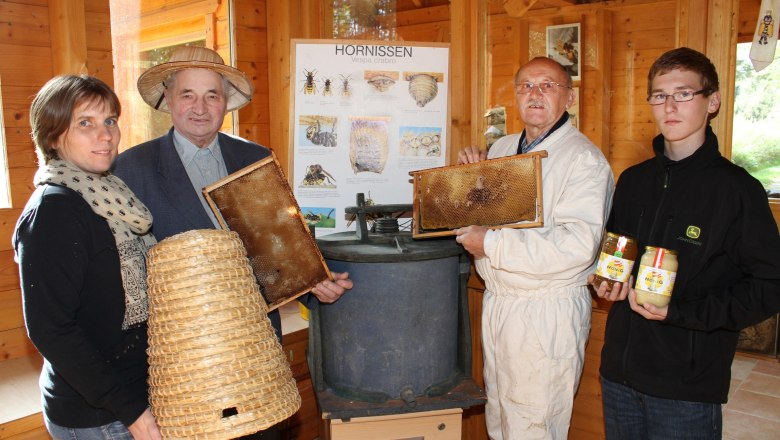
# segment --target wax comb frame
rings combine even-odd
[[[412,233],[414,238],[454,235],[454,229],[471,225],[478,225],[494,228],[527,228],[543,226],[542,170],[541,159],[547,156],[547,151],[542,151],[482,161],[476,163],[453,165],[409,172],[413,179],[413,224]]]
[[[234,173],[204,188],[203,193],[222,228],[237,232],[246,248],[249,261],[259,285],[269,305],[269,310],[273,310],[297,298],[311,290],[319,282],[333,278],[306,223],[299,206],[274,154]]]

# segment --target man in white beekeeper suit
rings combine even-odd
[[[505,136],[491,146],[489,153],[471,146],[459,153],[459,164],[542,150],[549,152],[542,162],[544,227],[522,229],[489,229],[478,225],[456,229],[457,239],[474,257],[476,267],[486,286],[483,303],[482,332],[485,383],[487,392],[486,419],[488,434],[493,440],[567,439],[574,395],[580,379],[591,320],[591,298],[587,286],[587,275],[591,272],[600,241],[614,185],[611,169],[602,152],[570,123],[567,110],[575,100],[571,77],[560,64],[548,58],[537,57],[521,67],[515,75],[515,90],[520,116],[525,125],[523,133]]]

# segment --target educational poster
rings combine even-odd
[[[449,49],[447,44],[395,42],[322,40],[293,40],[291,77],[291,187],[307,221],[314,225],[317,236],[355,229],[355,224],[345,215],[344,207],[356,205],[356,194],[362,191],[373,204],[412,204],[412,188],[410,171],[444,166],[448,142],[449,115],[448,98],[449,70]]]

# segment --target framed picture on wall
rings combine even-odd
[[[580,80],[581,65],[580,60],[580,48],[581,44],[580,27],[580,23],[546,26],[546,56],[560,63],[571,75],[574,81]]]

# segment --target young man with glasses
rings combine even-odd
[[[607,292],[606,283],[594,286],[599,296],[614,302],[608,317],[600,370],[607,440],[662,439],[720,439],[722,434],[721,404],[727,402],[731,367],[740,330],[780,312],[780,237],[762,185],[741,168],[722,157],[709,121],[719,110],[721,97],[715,67],[705,55],[688,48],[680,48],[664,53],[651,67],[648,78],[648,100],[660,134],[652,141],[655,157],[623,171],[617,186],[607,230],[635,237],[641,252],[648,245],[676,251],[679,265],[669,305],[662,307],[637,304],[633,278]]]
[[[482,313],[482,338],[484,358],[484,375],[487,395],[486,418],[488,434],[493,440],[567,439],[574,396],[580,379],[591,320],[591,298],[586,282],[601,238],[613,186],[612,172],[601,151],[569,122],[567,110],[574,102],[571,78],[563,67],[553,60],[539,57],[532,60],[520,68],[515,76],[516,97],[520,115],[525,127],[522,133],[505,136],[491,146],[489,153],[472,147],[460,152],[458,162],[467,163],[546,149],[548,156],[542,160],[544,227],[517,229],[508,228],[491,230],[478,225],[457,229],[457,241],[474,256],[475,265],[486,286]]]

